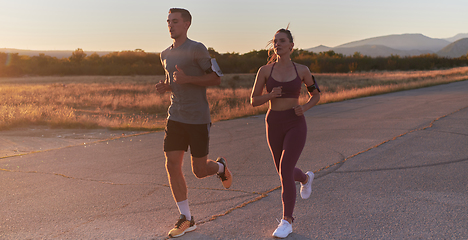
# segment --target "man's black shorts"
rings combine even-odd
[[[203,157],[208,155],[209,147],[209,131],[212,123],[204,124],[188,124],[170,120],[167,120],[165,131],[164,144],[164,152],[177,151],[187,151],[190,145],[191,155],[194,157]]]

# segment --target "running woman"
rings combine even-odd
[[[195,221],[190,211],[189,206],[186,182],[182,170],[183,155],[190,145],[192,170],[196,178],[203,178],[216,174],[221,178],[224,188],[230,188],[232,181],[232,175],[227,167],[225,159],[220,157],[215,161],[208,159],[209,139],[209,132],[211,124],[210,111],[206,95],[206,87],[220,84],[219,71],[212,66],[211,58],[207,49],[203,44],[192,40],[187,37],[187,32],[191,24],[191,14],[187,9],[173,8],[169,10],[167,21],[169,32],[174,44],[161,52],[161,61],[166,73],[166,80],[155,85],[159,93],[171,92],[171,104],[168,110],[168,117],[165,129],[164,148],[166,160],[166,168],[172,193],[180,213],[180,217],[175,226],[168,234],[171,237],[179,237],[185,233],[196,229]]]
[[[283,217],[279,225],[272,235],[279,238],[285,238],[292,232],[293,214],[296,197],[296,190],[295,181],[299,181],[301,185],[300,195],[304,199],[310,198],[311,190],[311,185],[315,175],[311,170],[306,173],[295,167],[305,144],[307,129],[304,112],[316,105],[320,98],[319,90],[308,67],[293,62],[290,56],[293,50],[294,44],[291,32],[286,29],[279,29],[270,44],[268,63],[259,69],[251,95],[251,103],[253,107],[269,103],[269,108],[265,118],[267,139],[277,171],[280,177],[282,189]],[[306,85],[309,92],[309,100],[303,105],[299,105],[299,99],[302,83]],[[267,94],[263,94],[263,90],[266,85]]]

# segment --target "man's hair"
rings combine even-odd
[[[189,11],[185,9],[179,8],[171,8],[169,11],[169,13],[181,13],[181,14],[183,21],[187,22],[188,20],[191,24],[192,18],[192,17]]]

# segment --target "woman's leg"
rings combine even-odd
[[[295,123],[296,125],[289,130],[284,137],[282,154],[280,162],[280,173],[282,185],[283,214],[283,217],[292,219],[296,198],[296,190],[295,181],[305,182],[307,178],[306,174],[299,169],[295,167],[304,147],[306,139],[307,129],[304,121],[303,123],[299,121]]]
[[[276,169],[279,175],[280,171],[280,163],[282,155],[283,149],[283,141],[284,135],[280,130],[279,128],[274,129],[276,128],[269,126],[267,126],[267,138],[268,144],[274,160]]]

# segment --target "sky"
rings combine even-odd
[[[322,45],[333,47],[353,41],[385,35],[410,33],[420,33],[432,38],[448,38],[460,33],[468,33],[468,0],[395,0],[391,1],[371,0],[268,0],[171,0],[167,1],[155,0],[0,0],[0,48],[10,48],[34,50],[73,50],[80,48],[86,51],[119,51],[141,49],[147,52],[160,52],[172,44],[166,22],[169,9],[173,7],[187,8],[191,13],[193,19],[188,34],[189,39],[201,42],[221,53],[242,53],[264,49],[277,30],[288,26],[295,39],[295,48],[305,49]]]

